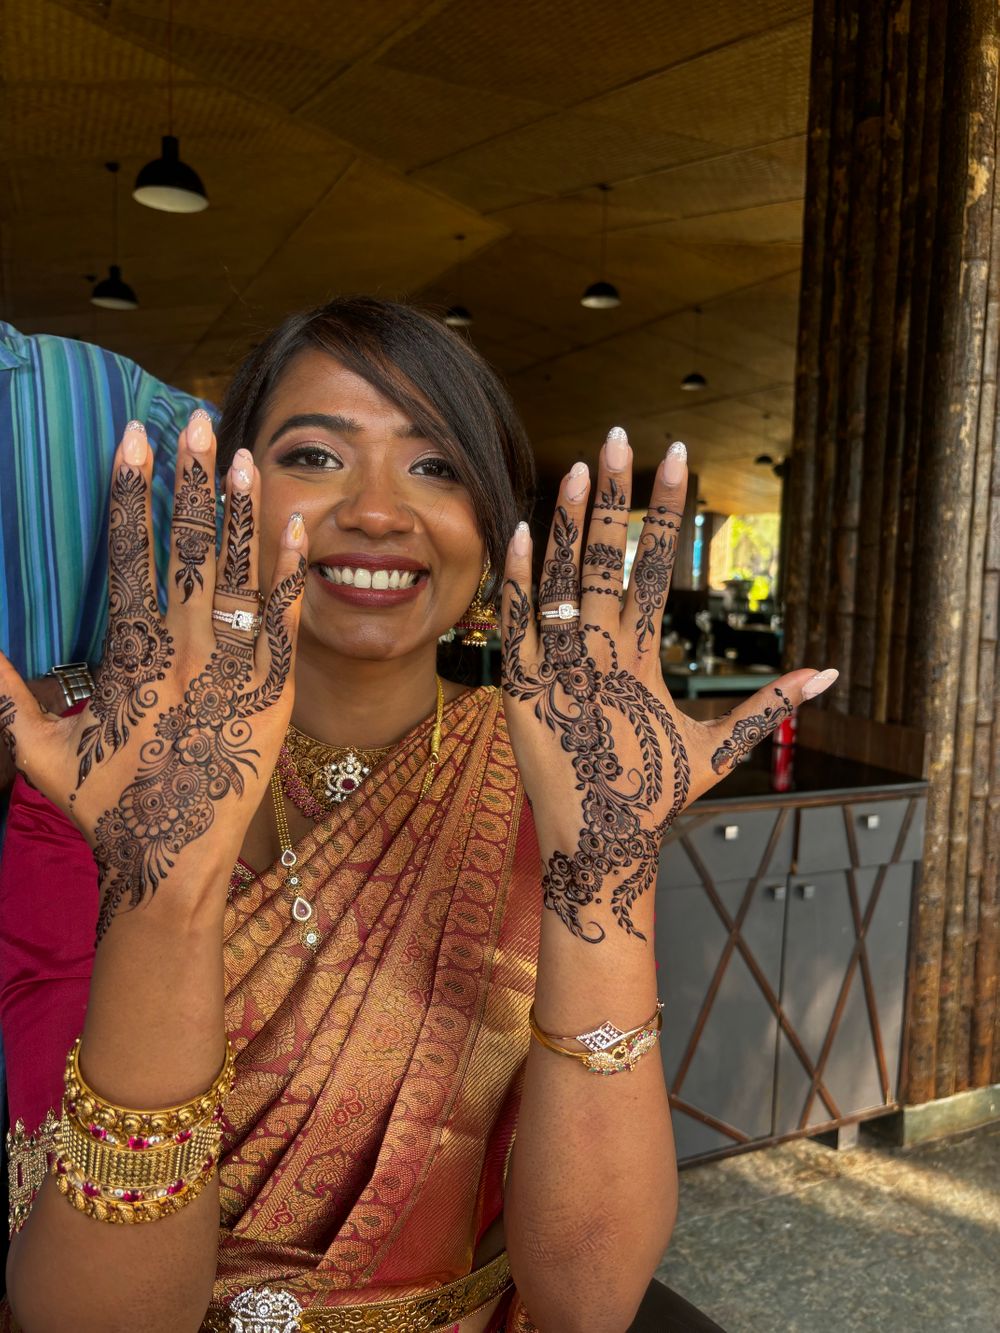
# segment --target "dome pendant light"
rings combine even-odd
[[[109,162],[104,165],[112,176],[112,260],[107,277],[97,282],[92,291],[90,299],[92,304],[102,308],[116,310],[133,310],[138,308],[138,300],[134,291],[122,278],[121,269],[118,263],[118,189],[117,174],[119,170],[119,162]]]
[[[162,153],[160,157],[147,163],[138,173],[133,191],[133,198],[141,204],[162,211],[177,213],[193,213],[207,209],[209,202],[204,186],[196,171],[179,158],[179,139],[173,133],[173,62],[172,58],[173,0],[168,1],[167,43],[168,133],[161,138]]]
[[[680,384],[682,391],[697,392],[707,388],[708,382],[705,376],[700,372],[696,370],[685,375]],[[701,306],[697,306],[694,310],[696,317],[696,337],[695,342],[700,351]]]
[[[457,234],[454,239],[459,243],[459,256],[456,283],[458,302],[447,309],[443,320],[447,326],[454,328],[465,328],[471,326],[474,317],[462,301],[463,292],[464,260],[464,242],[466,238],[464,234]]]
[[[607,231],[607,211],[608,197],[611,187],[606,184],[602,184],[597,187],[602,191],[602,209],[600,267],[601,279],[589,285],[581,296],[581,305],[591,309],[612,309],[622,304],[618,290],[603,277],[606,271]]]

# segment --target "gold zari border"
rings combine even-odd
[[[54,1151],[55,1137],[59,1122],[51,1108],[42,1123],[33,1133],[27,1133],[23,1121],[18,1118],[13,1129],[8,1131],[6,1136],[9,1188],[9,1229],[11,1236],[22,1227],[27,1219],[35,1196],[47,1174],[49,1157]]]
[[[507,1253],[503,1252],[488,1264],[468,1275],[434,1291],[398,1300],[303,1311],[296,1321],[296,1333],[429,1333],[443,1325],[454,1324],[501,1296],[510,1287],[510,1269]],[[200,1333],[231,1333],[233,1326],[227,1309],[209,1310]]]

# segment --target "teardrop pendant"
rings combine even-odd
[[[313,906],[306,900],[300,896],[296,896],[291,907],[291,915],[294,920],[301,923],[310,920],[313,914]]]

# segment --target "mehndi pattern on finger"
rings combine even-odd
[[[640,537],[639,552],[631,571],[630,585],[633,590],[639,614],[635,627],[637,650],[644,654],[650,645],[646,641],[654,639],[654,620],[664,604],[676,551],[677,535],[676,529],[668,536],[647,531]]]
[[[779,687],[774,690],[778,703],[764,707],[763,712],[738,720],[734,725],[731,735],[713,752],[710,765],[717,774],[724,772],[727,767],[733,768],[749,755],[754,748],[792,714],[794,707]]]
[[[182,704],[174,705],[157,718],[154,737],[141,746],[139,774],[123,791],[115,807],[103,813],[96,826],[94,855],[99,871],[102,897],[96,936],[99,942],[123,902],[132,908],[153,895],[183,849],[212,828],[215,805],[232,794],[244,794],[244,772],[258,773],[250,718],[276,703],[291,669],[293,642],[284,617],[301,592],[307,570],[301,557],[298,568],[278,585],[269,600],[264,623],[271,657],[266,679],[256,690],[243,694],[253,669],[253,657],[221,647],[212,652],[204,670],[188,685]]]
[[[250,547],[254,532],[254,523],[252,502],[250,493],[231,491],[226,553],[221,588],[228,592],[237,593],[243,591],[250,578]]]
[[[578,597],[579,585],[576,556],[576,547],[579,537],[579,526],[571,519],[563,506],[557,506],[553,524],[554,553],[546,559],[539,591],[539,602],[541,606],[559,603],[574,603]]]
[[[210,549],[214,546],[216,534],[215,501],[206,471],[196,459],[192,459],[190,466],[184,468],[174,507],[174,543],[179,566],[175,573],[175,583],[182,591],[182,599],[186,604],[196,587],[204,588],[204,580],[201,570]]]
[[[579,939],[599,944],[607,935],[598,921],[583,922],[581,913],[592,904],[601,906],[607,878],[625,876],[611,893],[610,910],[619,927],[639,939],[647,938],[634,924],[630,909],[654,880],[662,835],[687,798],[691,777],[690,762],[674,720],[664,705],[631,673],[618,667],[615,653],[611,672],[602,671],[587,651],[586,634],[590,628],[550,630],[542,635],[543,660],[529,670],[521,655],[530,619],[530,602],[519,584],[509,580],[510,604],[503,645],[503,690],[512,700],[533,704],[536,718],[559,735],[562,748],[572,756],[576,790],[582,794],[582,820],[577,849],[573,852],[556,851],[548,861],[543,878],[543,901]],[[641,769],[625,770],[616,756],[611,712],[617,712],[631,727],[641,755]],[[656,806],[663,797],[665,747],[673,760],[673,788],[669,810],[652,828],[644,827],[641,816]]]
[[[87,704],[97,721],[84,729],[78,747],[79,766],[76,786],[80,787],[95,764],[125,745],[130,731],[159,701],[155,683],[163,680],[173,651],[173,639],[163,624],[149,572],[150,533],[146,519],[147,482],[141,472],[126,467],[117,472],[111,486],[111,506],[109,576],[109,620],[102,659],[95,672],[95,689]]]

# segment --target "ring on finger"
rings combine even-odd
[[[254,639],[259,635],[262,623],[262,617],[246,610],[236,610],[229,612],[225,612],[213,609],[212,614],[213,620],[229,625],[234,630],[251,633]]]
[[[541,610],[538,617],[542,620],[548,620],[567,621],[579,618],[580,614],[580,608],[568,602],[562,602],[554,609]]]

